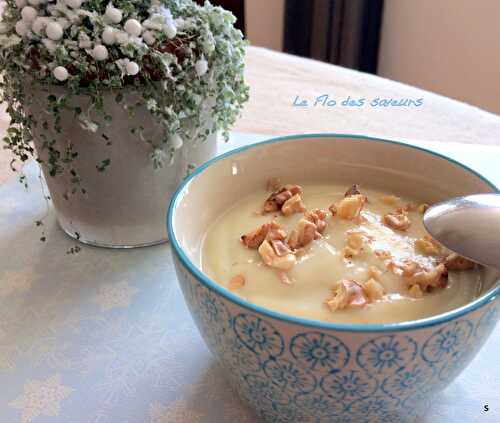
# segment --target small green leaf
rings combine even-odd
[[[97,170],[100,172],[106,171],[104,170],[110,165],[111,161],[110,159],[105,159],[100,162],[100,164],[96,165]]]

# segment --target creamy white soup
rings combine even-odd
[[[475,264],[448,251],[427,235],[422,222],[422,216],[428,206],[405,198],[355,185],[346,191],[346,186],[326,185],[280,185],[274,180],[271,192],[263,189],[239,200],[208,228],[202,248],[202,270],[213,280],[250,302],[280,312],[295,316],[331,322],[354,323],[372,323],[399,322],[420,319],[448,311],[468,303],[477,296],[480,273]]]

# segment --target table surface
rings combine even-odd
[[[202,341],[187,310],[177,283],[168,245],[126,251],[108,250],[84,246],[78,254],[67,256],[66,251],[75,244],[56,225],[52,209],[44,202],[38,179],[39,169],[33,161],[25,168],[30,184],[28,192],[13,178],[0,187],[0,338],[0,423],[258,423],[257,418],[240,403]],[[419,423],[433,423],[441,421],[491,423],[500,421],[499,393],[500,389],[500,328],[498,326],[479,354],[459,378],[443,392],[436,396],[427,414],[419,419]],[[464,162],[500,185],[500,172],[496,165],[500,160],[500,148],[457,144],[419,143]],[[235,135],[230,143],[223,146],[225,150],[262,138],[263,136]],[[46,244],[40,244],[39,233],[32,222],[46,215]]]
[[[320,62],[249,46],[247,54],[246,78],[251,90],[250,100],[234,130],[240,132],[279,135],[299,133],[331,132],[369,135],[410,140],[500,145],[500,117],[466,104],[406,85],[375,76]],[[378,98],[417,100],[421,98],[424,103],[419,107],[372,107],[369,103]],[[0,183],[10,175],[9,166],[10,154],[0,148]],[[336,106],[330,107],[314,104],[317,97],[325,94],[337,102]],[[353,100],[366,99],[363,107],[343,106],[341,102],[349,97]],[[9,119],[0,107],[0,138],[4,133]],[[302,100],[308,100],[310,107],[296,107],[292,105],[297,96]]]

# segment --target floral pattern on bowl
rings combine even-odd
[[[203,285],[192,275],[184,270],[176,257],[182,290],[199,329],[212,352],[224,368],[229,370],[229,380],[245,402],[255,409],[265,421],[272,422],[396,422],[413,421],[434,394],[452,381],[473,357],[494,327],[500,313],[499,304],[493,302],[484,308],[470,313],[462,318],[420,330],[385,333],[357,333],[337,331],[319,331],[307,326],[291,325],[275,319],[262,317],[219,296]]]

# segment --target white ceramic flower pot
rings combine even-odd
[[[162,132],[159,124],[145,107],[138,109],[133,117],[123,106],[132,99],[128,98],[118,105],[115,100],[116,92],[111,92],[104,96],[104,110],[113,118],[105,127],[94,132],[83,129],[74,112],[69,110],[61,112],[61,132],[57,133],[52,129],[43,129],[43,121],[51,117],[45,112],[47,96],[52,93],[57,95],[57,89],[35,92],[31,113],[38,122],[34,132],[35,147],[39,156],[43,161],[42,167],[60,227],[69,235],[85,243],[103,247],[128,248],[152,245],[167,241],[165,219],[170,198],[180,181],[187,175],[189,165],[198,165],[216,155],[217,135],[212,133],[204,142],[195,143],[191,140],[184,140],[183,146],[175,151],[173,163],[169,164],[168,150],[164,167],[155,170],[150,156],[153,150],[150,145],[131,132],[133,128],[144,127],[144,139],[158,140]],[[43,141],[55,139],[55,147],[62,152],[71,142],[78,155],[69,166],[74,168],[86,193],[82,193],[78,186],[71,182],[72,175],[69,171],[55,176],[50,176],[47,164],[48,150]],[[89,108],[89,97],[77,97],[72,107],[79,106],[84,112]],[[103,172],[97,170],[96,165],[109,158],[110,163]],[[99,122],[104,122],[102,116],[94,119]],[[102,136],[109,136],[109,141]]]

